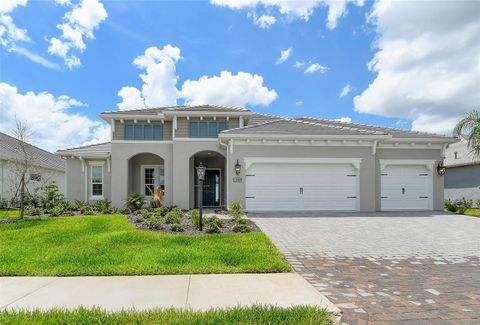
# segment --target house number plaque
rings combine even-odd
[[[236,183],[241,183],[242,181],[242,177],[233,177],[233,182]]]

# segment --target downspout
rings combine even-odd
[[[226,165],[226,202],[227,200],[226,205],[227,209],[229,209],[229,205],[230,199],[229,201],[230,183],[230,176],[229,172],[230,168],[229,155],[228,145],[222,142],[220,138],[219,140],[219,144],[226,149],[227,154]]]
[[[87,202],[88,202],[88,185],[87,172],[86,163],[83,157],[79,157],[80,160],[82,164],[82,170],[84,173],[84,194],[85,196],[84,201]]]

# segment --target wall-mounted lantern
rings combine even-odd
[[[237,161],[234,167],[235,168],[235,172],[237,176],[240,175],[241,170],[241,166],[238,159],[237,160]]]
[[[443,162],[439,162],[437,166],[437,174],[441,176],[443,176],[444,175],[446,171],[446,167],[444,166]]]

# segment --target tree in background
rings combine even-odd
[[[458,122],[454,129],[454,136],[467,140],[467,145],[476,158],[480,157],[480,111],[474,110],[471,112],[467,113],[463,119]]]

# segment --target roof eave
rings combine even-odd
[[[245,134],[231,133],[225,132],[227,133],[220,133],[218,138],[231,139],[294,139],[338,139],[345,140],[349,139],[358,140],[375,140],[390,139],[392,135],[321,135],[291,134]]]
[[[203,117],[210,116],[223,116],[227,117],[244,116],[251,116],[253,112],[247,111],[227,111],[229,112],[223,111],[211,111],[207,110],[199,111],[177,111],[171,110],[173,111],[165,111],[164,113],[165,117],[172,117],[177,116],[181,117],[186,116],[196,117],[205,116]]]

